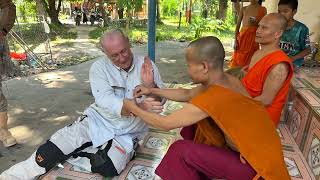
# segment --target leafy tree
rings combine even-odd
[[[156,0],[156,22],[159,24],[163,24],[162,20],[161,22],[160,13],[160,0]]]
[[[61,10],[62,0],[39,0],[38,3],[41,1],[44,8],[44,9],[50,18],[51,19],[51,23],[58,25],[62,25],[62,24],[59,20],[59,14]],[[68,0],[66,1],[73,2],[78,2],[81,0]],[[31,1],[33,0],[28,0]]]
[[[118,0],[118,3],[117,4],[121,10],[123,8],[125,10],[127,17],[127,18],[131,19],[133,14],[133,12],[137,12],[141,10],[142,10],[143,0]]]
[[[216,18],[219,19],[224,20],[226,19],[228,4],[228,0],[219,0],[219,8],[216,14]]]
[[[126,12],[126,15],[127,19],[126,24],[126,29],[129,30],[129,25],[131,20],[134,13],[142,10],[143,0],[118,0],[118,2],[117,4],[119,9],[124,9],[122,10]]]
[[[162,12],[163,15],[168,16],[177,15],[180,7],[183,6],[180,4],[182,4],[181,0],[162,0],[161,4],[160,4]]]
[[[27,22],[30,17],[34,17],[34,16],[36,13],[36,4],[33,2],[29,2],[21,0],[19,0],[15,1],[15,3],[17,12],[17,16],[24,22]]]

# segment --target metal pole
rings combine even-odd
[[[155,43],[156,37],[155,39],[156,27],[156,0],[148,0],[148,55],[151,59],[151,60],[155,62]]]

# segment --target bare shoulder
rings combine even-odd
[[[194,97],[204,92],[207,88],[202,85],[198,85],[197,87],[191,89],[191,97]]]
[[[282,62],[281,63],[274,65],[273,69],[271,70],[274,71],[284,71],[288,72],[289,71],[289,67],[288,63]]]
[[[289,73],[289,65],[286,63],[282,62],[282,63],[277,64],[273,66],[272,70],[270,72],[269,77],[272,79],[280,79],[278,78],[282,79],[287,77]]]

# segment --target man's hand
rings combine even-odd
[[[137,105],[135,101],[131,99],[124,99],[123,102],[123,106],[122,108],[124,112],[123,111],[122,115],[127,116],[132,116],[133,114],[131,112],[133,108],[137,107]]]
[[[247,65],[241,68],[241,72],[245,74],[247,73],[249,69],[249,65]]]
[[[154,75],[153,70],[154,72],[150,58],[146,56],[144,59],[144,62],[142,66],[141,72],[141,76],[142,82],[144,86],[150,88],[155,87],[154,79]]]
[[[134,90],[134,94],[133,94],[135,98],[140,98],[142,95],[146,95],[147,96],[151,94],[151,92],[150,88],[145,87],[142,85],[137,86]]]
[[[3,39],[6,35],[3,31],[0,31],[0,39]]]
[[[153,98],[149,97],[145,99],[140,103],[138,105],[140,108],[146,111],[156,113],[161,113],[163,111],[163,107],[161,102],[160,101],[156,101],[155,98]]]

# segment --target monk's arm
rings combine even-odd
[[[182,102],[187,102],[189,101],[195,96],[201,92],[205,89],[202,85],[200,85],[196,87],[191,89],[185,89],[181,88],[177,89],[168,89],[152,88],[148,89],[140,86],[136,88],[135,92],[135,96],[148,95],[158,96],[161,97],[175,101]]]
[[[235,32],[235,38],[236,40],[239,33],[240,28],[243,17],[243,12],[244,8],[241,8],[239,14],[238,12],[239,17],[238,18],[236,27]]]
[[[293,62],[298,59],[299,59],[303,58],[311,53],[311,48],[309,47],[305,49],[296,55],[292,57],[291,58]]]
[[[281,63],[276,65],[275,65],[271,71],[269,73],[265,81],[262,93],[261,95],[254,98],[256,100],[260,101],[266,106],[267,106],[271,105],[275,97],[276,96],[286,80],[289,73],[289,65],[285,63]]]
[[[124,106],[125,106],[134,114],[139,117],[144,121],[154,127],[157,128],[165,130],[169,130],[182,127],[188,126],[193,124],[207,117],[208,117],[208,115],[200,109],[197,107],[193,105],[188,103],[184,105],[183,109],[178,110],[167,116],[163,116],[158,114],[148,112],[136,106],[134,102],[129,100],[125,100],[124,102]]]

